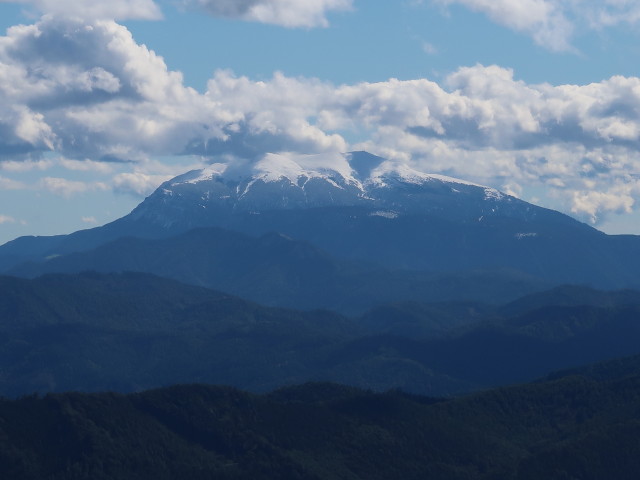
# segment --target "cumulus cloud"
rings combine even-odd
[[[446,5],[458,4],[485,14],[493,21],[514,30],[531,36],[537,44],[554,51],[573,51],[571,40],[577,30],[597,30],[625,23],[634,25],[640,22],[640,4],[634,0],[431,0],[433,4]]]
[[[640,78],[615,77],[597,84],[573,86],[530,85],[514,79],[512,70],[496,67],[478,66],[460,69],[448,77],[443,86],[425,79],[406,81],[392,79],[385,82],[335,86],[313,80],[288,78],[278,74],[269,82],[253,82],[245,77],[236,77],[228,72],[218,72],[210,82],[206,97],[213,102],[228,102],[227,109],[237,108],[234,113],[252,134],[286,133],[300,143],[307,135],[317,145],[324,143],[326,149],[341,148],[340,141],[325,132],[367,129],[371,132],[382,135],[391,131],[399,135],[428,139],[442,140],[470,150],[490,148],[518,150],[560,143],[576,143],[593,147],[615,145],[640,147]]]
[[[330,154],[360,148],[411,163],[429,172],[450,174],[527,195],[525,185],[535,185],[559,194],[568,210],[596,219],[606,211],[626,211],[640,191],[611,192],[611,185],[628,185],[640,170],[640,78],[619,76],[587,85],[530,84],[516,79],[513,71],[496,66],[477,65],[458,69],[439,83],[426,79],[338,85],[307,78],[292,78],[276,72],[271,79],[256,81],[221,69],[211,79],[204,94],[184,86],[181,74],[169,70],[161,57],[134,41],[128,29],[111,21],[86,21],[46,17],[34,25],[13,27],[0,40],[0,168],[10,172],[49,168],[52,163],[63,168],[112,176],[109,189],[144,196],[174,172],[136,168],[153,156],[188,155],[212,160],[222,156],[239,157],[250,161],[263,158],[268,153]],[[39,187],[66,196],[101,187],[91,183],[65,182],[52,174]],[[600,191],[623,198],[619,202],[579,192]],[[58,160],[41,155],[54,151]]]
[[[235,18],[244,20],[290,27],[326,27],[329,23],[325,15],[331,11],[344,11],[352,8],[353,0],[221,0],[183,0],[183,4],[190,9],[201,11],[217,17]]]
[[[88,158],[117,161],[134,160],[149,154],[183,149],[190,136],[223,136],[219,126],[225,124],[225,111],[202,104],[206,100],[194,90],[184,87],[181,74],[169,71],[162,59],[144,46],[136,44],[128,30],[112,21],[84,21],[46,17],[35,25],[12,27],[0,42],[0,154],[11,155],[55,150],[73,158]]]
[[[91,216],[84,216],[80,218],[82,222],[88,224],[96,224],[98,223],[95,217]]]
[[[84,0],[0,0],[0,3],[20,3],[30,5],[34,7],[39,11],[43,13],[69,16],[71,15],[87,19],[108,19],[125,20],[134,19],[155,20],[162,17],[160,9],[156,3],[152,0],[112,0],[106,1]]]
[[[0,225],[7,223],[15,223],[16,221],[13,217],[5,215],[0,215]]]

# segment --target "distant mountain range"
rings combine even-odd
[[[221,290],[265,305],[307,309],[325,308],[355,315],[380,304],[411,300],[424,302],[461,300],[503,303],[542,289],[548,285],[530,276],[510,271],[476,271],[463,274],[434,273],[409,270],[393,269],[360,261],[339,259],[315,247],[307,242],[294,240],[281,234],[271,233],[257,237],[218,228],[198,228],[175,236],[158,239],[120,238],[91,250],[53,257],[45,262],[27,262],[8,270],[7,274],[32,278],[47,273],[77,273],[87,270],[107,273],[133,271],[146,272],[192,284]]]
[[[464,302],[394,304],[377,308],[361,316],[349,318],[323,310],[306,312],[264,307],[221,293],[141,273],[113,274],[84,273],[77,275],[48,275],[32,280],[0,276],[0,395],[15,396],[33,392],[112,390],[126,392],[181,383],[227,384],[259,392],[307,381],[333,381],[380,391],[395,388],[428,395],[449,395],[488,387],[532,380],[553,371],[637,353],[640,342],[640,292],[600,292],[576,287],[556,289],[501,306]]]

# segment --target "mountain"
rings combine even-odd
[[[442,392],[461,391],[470,387],[453,379],[439,376],[425,366],[402,360],[402,355],[385,356],[367,351],[340,359],[333,353],[347,342],[368,334],[356,321],[322,310],[307,312],[264,307],[228,295],[154,276],[136,273],[112,274],[83,273],[78,275],[48,275],[31,280],[0,276],[0,396],[14,396],[37,392],[77,390],[85,391],[108,390],[127,392],[179,383],[205,382],[232,385],[256,391],[264,391],[283,385],[313,380],[333,380],[376,389],[425,385]]]
[[[146,272],[192,284],[221,290],[265,305],[307,309],[325,308],[351,314],[357,314],[377,305],[410,300],[424,302],[462,299],[496,303],[504,303],[543,288],[544,284],[536,279],[510,272],[472,272],[465,275],[428,273],[410,270],[390,269],[362,262],[341,260],[303,241],[297,241],[280,234],[271,233],[256,237],[218,228],[198,228],[175,236],[159,239],[147,239],[124,237],[88,251],[56,256],[43,262],[28,262],[8,270],[8,274],[31,278],[47,273],[78,273],[89,270],[105,273],[131,271]]]
[[[640,237],[611,237],[560,213],[534,206],[493,189],[443,176],[426,174],[363,152],[356,152],[332,161],[313,156],[292,160],[271,156],[242,170],[223,165],[216,165],[180,176],[164,184],[124,219],[130,222],[156,228],[183,230],[212,225],[257,235],[275,230],[295,239],[304,239],[338,257],[370,261],[394,268],[407,268],[443,272],[508,268],[557,283],[588,283],[602,287],[639,286]]]
[[[640,378],[637,373],[628,376],[609,369],[607,377],[561,376],[552,380],[489,391],[457,399],[433,399],[395,391],[379,394],[333,384],[317,383],[288,387],[268,394],[254,395],[224,386],[186,385],[127,395],[67,393],[25,397],[17,400],[0,399],[0,476],[14,480],[59,479],[153,479],[192,478],[312,480],[333,478],[469,480],[604,479],[633,480],[640,467],[640,413]]]
[[[276,232],[296,240],[305,241],[337,258],[363,261],[394,269],[409,269],[445,273],[479,270],[498,271],[508,269],[554,284],[572,283],[587,284],[600,288],[640,287],[640,238],[633,236],[609,236],[558,212],[538,207],[492,189],[449,177],[426,174],[363,152],[354,152],[343,156],[300,156],[295,159],[271,154],[255,163],[218,164],[182,175],[165,183],[128,215],[107,225],[61,237],[43,238],[21,238],[0,247],[0,267],[5,271],[27,260],[40,261],[60,255],[89,250],[122,237],[157,238],[173,236],[198,227],[216,227],[256,236]]]
[[[563,285],[552,289],[531,293],[503,306],[498,310],[502,316],[514,316],[523,314],[529,311],[551,306],[556,307],[575,307],[579,306],[610,307],[634,305],[640,305],[640,291],[634,290],[602,291],[584,286],[572,285]]]
[[[538,378],[553,371],[640,353],[640,304],[602,307],[548,305],[511,317],[499,316],[500,307],[456,302],[382,307],[354,319],[322,310],[308,312],[264,307],[229,295],[142,273],[106,274],[84,273],[76,275],[48,275],[31,280],[0,276],[0,395],[17,396],[34,392],[107,390],[128,392],[180,383],[200,382],[231,385],[257,392],[308,381],[333,381],[378,391],[396,388],[428,395],[448,395]]]

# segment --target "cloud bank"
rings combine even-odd
[[[458,69],[440,83],[424,79],[338,85],[307,78],[293,78],[277,73],[269,80],[257,81],[222,70],[215,73],[203,94],[185,86],[181,74],[169,70],[161,57],[135,42],[128,30],[114,21],[44,18],[34,25],[12,27],[0,41],[0,163],[15,171],[22,165],[43,165],[43,155],[53,152],[65,158],[69,168],[95,168],[97,164],[137,165],[159,155],[194,155],[205,159],[236,158],[259,160],[269,153],[334,153],[363,148],[384,156],[411,163],[426,171],[457,176],[517,193],[534,186],[564,204],[566,210],[595,221],[608,212],[628,212],[640,195],[640,78],[618,77],[587,85],[528,84],[515,78],[513,71],[497,66],[478,65]],[[142,195],[171,173],[147,171],[119,172],[108,188]],[[53,177],[43,180],[42,188],[64,195],[105,188],[101,185],[83,186]]]

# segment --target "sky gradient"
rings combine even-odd
[[[271,153],[327,153],[366,150],[428,172],[453,176],[494,187],[546,207],[557,209],[610,233],[640,233],[640,81],[637,70],[640,58],[640,1],[610,0],[410,0],[394,2],[369,0],[141,0],[101,2],[74,0],[0,1],[0,124],[0,243],[22,235],[60,234],[105,223],[126,214],[165,179],[215,161],[256,161]]]

